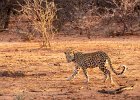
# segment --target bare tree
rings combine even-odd
[[[56,15],[57,10],[55,5],[53,1],[52,2],[48,2],[48,0],[24,0],[25,4],[23,5],[24,4],[20,4],[20,5],[22,9],[20,12],[22,12],[30,22],[33,27],[40,33],[41,33],[42,37],[42,47],[46,47],[49,48],[51,47],[50,43],[50,39],[53,37],[54,33],[53,28],[54,30],[53,23],[54,19],[55,21]]]

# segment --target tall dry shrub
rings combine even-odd
[[[108,20],[106,25],[107,25],[109,30],[108,30],[107,34],[110,35],[116,36],[125,35],[127,33],[133,34],[135,27],[132,26],[136,26],[136,24],[138,23],[137,19],[138,21],[138,17],[135,13],[134,10],[136,3],[137,5],[137,0],[120,0],[120,4],[119,6],[116,2],[116,0],[111,0],[114,2],[111,2],[115,5],[116,5],[114,10],[114,8],[110,9],[111,8],[106,8],[106,11],[104,15],[101,15],[101,18],[104,20],[108,19],[106,20]],[[111,14],[110,12],[111,10]]]
[[[31,26],[35,28],[40,34],[41,32],[42,38],[42,47],[46,47],[49,48],[51,47],[50,40],[53,37],[54,33],[53,28],[54,30],[53,23],[53,22],[56,18],[56,14],[57,10],[55,5],[53,1],[51,2],[50,2],[47,0],[24,0],[24,4],[18,4],[20,5],[22,9],[21,10],[21,14],[22,12],[25,16],[25,18],[27,18],[30,22]]]

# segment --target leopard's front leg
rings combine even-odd
[[[89,82],[89,78],[88,77],[86,68],[83,67],[82,70],[83,68],[83,72],[86,78],[86,81],[84,82],[88,83]]]
[[[79,67],[76,65],[72,75],[71,76],[67,78],[67,82],[68,81],[74,78],[74,75],[75,77],[78,72]]]

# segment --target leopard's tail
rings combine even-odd
[[[123,68],[121,72],[115,72],[117,71],[113,68],[110,58],[108,56],[108,62],[112,71],[117,75],[120,75],[124,73],[126,69],[126,66],[124,65],[120,65],[120,67],[124,67]]]

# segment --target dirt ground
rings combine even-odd
[[[52,50],[40,49],[40,45],[36,42],[29,42],[31,43],[25,42],[0,42],[0,100],[59,100],[140,100],[140,37],[110,38],[99,38],[87,39],[82,37],[77,39],[76,37],[72,38],[66,37],[59,37],[54,41],[52,41]],[[66,81],[66,78],[72,74],[74,67],[73,63],[67,63],[65,57],[64,53],[65,49],[71,47],[79,51],[86,52],[92,52],[100,50],[105,51],[110,57],[113,65],[115,69],[119,71],[118,67],[121,63],[127,66],[127,71],[122,75],[118,76],[112,73],[113,78],[117,86],[112,86],[109,81],[103,83],[104,76],[102,72],[97,68],[92,69],[88,69],[89,79],[90,77],[90,82],[85,84],[85,78],[81,70],[79,74],[71,81]],[[125,91],[120,94],[113,95],[100,93],[97,91],[103,89],[108,90],[115,89],[121,86],[130,86],[134,84],[134,89],[132,90]],[[3,74],[3,72],[12,73],[18,72],[24,75],[14,74]]]

